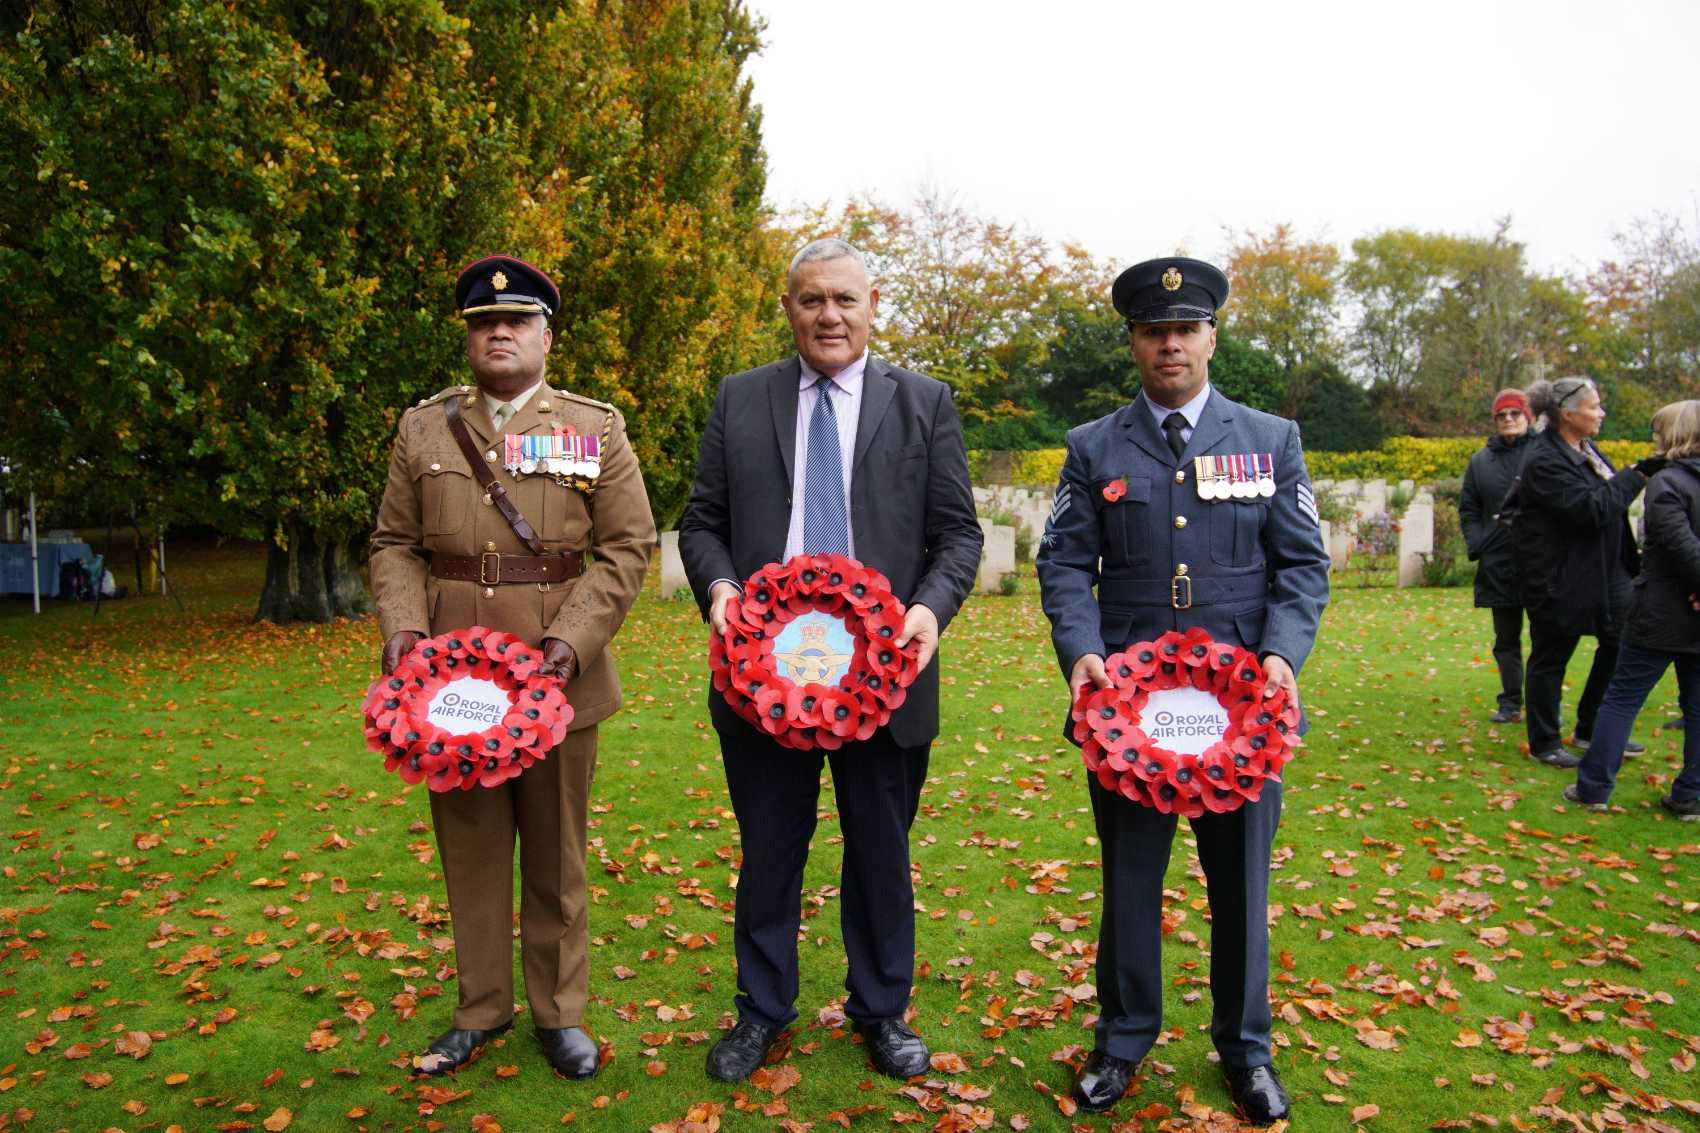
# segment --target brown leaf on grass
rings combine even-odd
[[[106,1045],[106,1040],[102,1040],[96,1043],[78,1042],[68,1047],[64,1053],[64,1057],[69,1060],[76,1060],[89,1057],[97,1050]]]
[[[650,1060],[644,1064],[644,1070],[645,1074],[653,1078],[657,1078],[664,1075],[667,1070],[667,1062],[660,1060]]]
[[[114,1045],[114,1052],[138,1060],[145,1058],[151,1053],[153,1039],[146,1031],[131,1030],[118,1037]]]
[[[279,1106],[264,1120],[262,1124],[267,1133],[280,1133],[291,1125],[293,1120],[292,1111],[285,1107]]]
[[[967,1072],[968,1066],[960,1055],[954,1052],[940,1052],[932,1053],[930,1060],[930,1065],[936,1072],[953,1074]]]
[[[81,1074],[81,1081],[88,1087],[92,1089],[103,1089],[113,1081],[113,1076],[103,1071],[94,1071]]]
[[[502,1133],[502,1127],[494,1116],[487,1114],[480,1113],[473,1115],[469,1122],[472,1133]]]
[[[1373,1103],[1355,1106],[1350,1113],[1353,1123],[1363,1122],[1379,1115],[1381,1111],[1378,1105]]]
[[[189,1074],[182,1072],[173,1072],[166,1075],[163,1080],[166,1085],[174,1087],[186,1083],[189,1079]]]
[[[1360,1018],[1353,1024],[1358,1040],[1367,1047],[1378,1050],[1397,1050],[1399,1046],[1393,1032],[1377,1027],[1371,1019]]]
[[[495,1071],[497,1077],[505,1079],[515,1077],[519,1072],[517,1065],[511,1064],[506,1064],[497,1067]]]
[[[136,1099],[130,1099],[125,1101],[121,1107],[124,1111],[134,1116],[140,1116],[146,1112],[149,1107],[146,1103]]]
[[[782,1063],[777,1065],[761,1067],[751,1074],[748,1080],[752,1086],[772,1094],[777,1097],[796,1085],[801,1081],[801,1071],[789,1063]]]

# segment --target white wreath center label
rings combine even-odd
[[[1141,713],[1140,727],[1158,746],[1179,754],[1201,754],[1223,737],[1229,726],[1228,713],[1214,694],[1187,686],[1153,691]]]
[[[427,720],[432,724],[458,734],[474,733],[501,723],[513,703],[512,695],[493,681],[481,678],[465,677],[448,683],[433,696],[427,709]]]

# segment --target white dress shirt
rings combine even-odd
[[[791,514],[783,559],[788,559],[802,553],[804,529],[804,503],[808,454],[809,423],[822,390],[831,397],[838,430],[846,520],[850,517],[849,488],[867,355],[865,350],[859,358],[831,377],[823,376],[800,358],[799,395],[795,426]],[[847,532],[847,553],[854,558],[854,530]]]
[[[1170,409],[1159,405],[1150,399],[1142,389],[1139,397],[1144,403],[1157,426],[1159,434],[1166,438],[1167,434],[1163,431],[1163,423],[1172,412],[1179,412],[1186,418],[1186,424],[1181,430],[1182,439],[1189,442],[1201,416],[1211,390],[1210,383],[1206,381],[1199,393],[1178,409]]]

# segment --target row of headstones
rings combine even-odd
[[[1387,514],[1394,494],[1409,501],[1403,514],[1394,518],[1399,524],[1397,555],[1397,586],[1407,587],[1421,584],[1424,561],[1434,550],[1434,501],[1432,493],[1426,488],[1419,490],[1411,479],[1401,480],[1393,492],[1385,479],[1333,481],[1319,478],[1313,485],[1316,495],[1349,499],[1352,503],[1354,524],[1338,527],[1326,520],[1321,522],[1323,541],[1329,553],[1333,570],[1340,570],[1346,566],[1355,543],[1355,521],[1380,514]]]
[[[1016,525],[1001,525],[982,517],[983,548],[975,589],[981,593],[999,593],[1005,577],[1016,570],[1016,537],[1018,526],[1027,532],[1029,548],[1038,547],[1050,511],[1051,493],[1005,485],[973,488],[977,511],[1008,514]],[[1398,553],[1398,586],[1411,586],[1420,583],[1424,557],[1434,551],[1433,496],[1425,489],[1418,492],[1411,480],[1400,482],[1400,494],[1411,499],[1400,522]],[[1386,512],[1390,494],[1385,480],[1345,481],[1337,485],[1321,479],[1314,484],[1319,495],[1325,490],[1354,499],[1353,511],[1357,519]],[[661,535],[662,565],[661,592],[669,597],[690,588],[678,549],[678,532],[670,531]],[[1322,535],[1334,569],[1343,569],[1353,548],[1354,532],[1345,524],[1338,531],[1328,521],[1322,521]]]
[[[1001,592],[1004,578],[1016,570],[1016,529],[1012,526],[997,525],[985,518],[979,518],[983,539],[982,551],[975,591],[984,594]],[[690,587],[679,550],[677,530],[661,533],[661,594],[670,597],[689,592]]]

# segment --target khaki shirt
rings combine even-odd
[[[513,475],[503,467],[503,437],[493,432],[476,386],[450,387],[406,412],[400,424],[371,546],[371,573],[382,639],[404,629],[428,635],[480,624],[512,633],[534,646],[547,636],[565,641],[577,656],[579,672],[567,688],[576,730],[606,718],[620,706],[620,682],[607,648],[639,592],[657,535],[642,477],[620,413],[607,404],[552,389],[544,383],[508,423],[502,433],[545,435],[564,425],[583,435],[603,436],[601,471],[593,491],[563,486],[547,475]],[[431,553],[532,555],[486,497],[450,431],[443,403],[449,397],[463,398],[463,422],[513,502],[535,529],[547,553],[587,551],[586,573],[564,583],[511,583],[490,587],[472,581],[440,580],[427,573]]]

